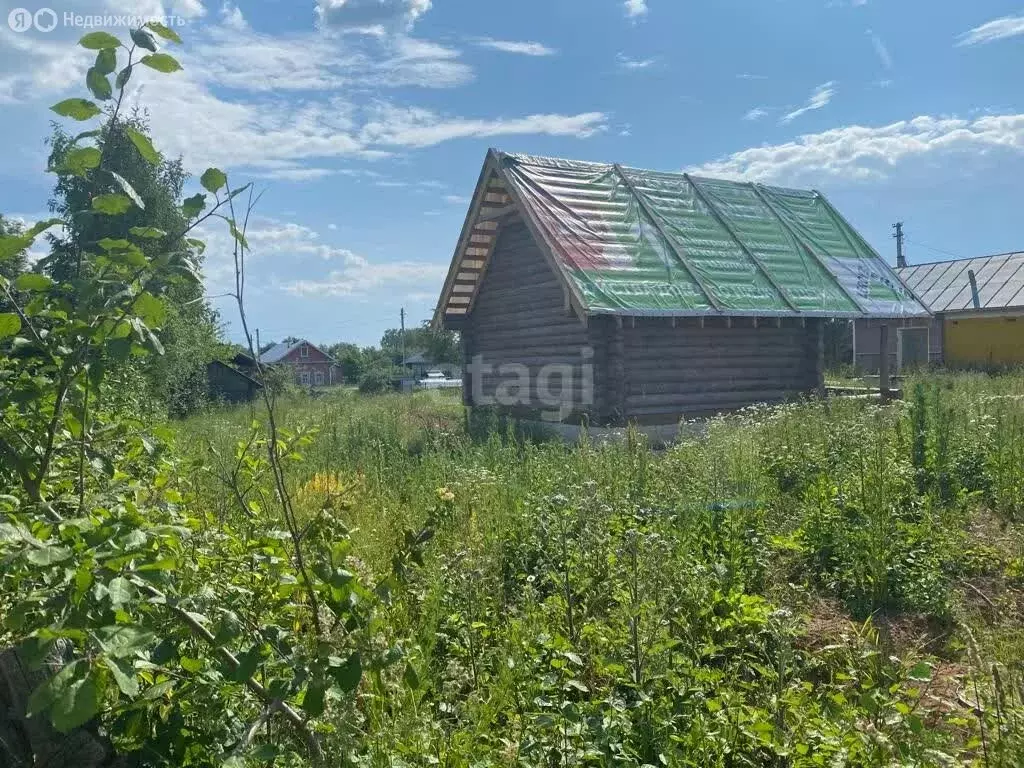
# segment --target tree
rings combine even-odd
[[[420,352],[426,355],[432,362],[458,364],[461,360],[458,335],[454,332],[433,328],[429,321],[424,321],[420,327],[407,329],[404,336],[404,343],[401,329],[388,329],[382,337],[380,346],[392,359],[395,364],[401,364],[403,347],[407,356]]]
[[[182,235],[188,225],[181,197],[188,177],[180,159],[171,161],[158,154],[144,158],[142,148],[150,146],[148,119],[138,109],[124,119],[111,114],[96,136],[96,146],[103,155],[98,167],[85,176],[77,174],[75,162],[71,162],[79,140],[55,123],[50,138],[50,167],[57,170],[57,180],[49,206],[52,212],[73,223],[61,235],[49,234],[50,254],[40,262],[40,268],[56,282],[68,282],[85,291],[94,272],[99,242],[135,240],[143,255],[150,260],[170,251],[189,255],[187,268],[158,264],[149,291],[161,301],[158,324],[166,354],[127,364],[141,367],[141,380],[148,396],[173,414],[182,415],[204,402],[206,394],[206,366],[213,358],[220,339],[216,316],[203,299],[202,284],[195,278],[201,265],[201,250]],[[140,381],[138,375],[126,381]]]
[[[26,266],[25,250],[21,250],[10,258],[0,262],[0,275],[10,280],[12,280],[25,270]],[[23,233],[23,227],[17,222],[6,218],[0,213],[0,237],[9,236],[20,237]]]

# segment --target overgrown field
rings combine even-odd
[[[811,765],[1022,765],[1024,756],[1024,377],[926,377],[906,384],[906,400],[882,406],[852,399],[755,409],[714,421],[670,449],[655,453],[636,435],[616,445],[534,443],[497,433],[473,440],[465,434],[460,406],[436,395],[362,397],[352,394],[279,402],[277,422],[290,439],[287,483],[300,524],[336,543],[328,564],[312,564],[344,606],[374,605],[358,619],[335,607],[321,648],[342,686],[316,695],[317,731],[333,764],[482,766],[665,765],[676,766]],[[193,458],[181,470],[189,504],[203,510],[207,537],[242,531],[247,545],[222,552],[224,569],[266,601],[254,614],[294,632],[310,620],[258,584],[280,558],[272,483],[249,457],[258,413],[243,408],[212,413],[176,426],[174,449]],[[288,750],[283,728],[256,735],[263,759]],[[266,664],[266,684],[276,674],[271,649],[262,649],[252,662]],[[204,608],[211,621],[234,600],[220,596]]]

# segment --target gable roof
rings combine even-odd
[[[769,316],[898,317],[929,314],[920,301],[902,284],[896,274],[820,193],[599,164],[489,151],[435,317],[435,323],[456,321],[468,315],[504,218],[517,213],[522,217],[562,283],[568,303],[582,316],[598,314],[679,316],[712,314]]]
[[[242,379],[258,388],[262,389],[263,385],[258,381],[245,373],[232,366],[231,366],[220,360],[212,360],[207,365],[207,369],[216,368],[225,371],[231,375]]]
[[[304,339],[300,339],[289,343],[283,342],[276,344],[272,347],[259,355],[260,362],[264,364],[273,364],[281,361],[293,351],[304,344],[311,348],[315,349],[325,356],[329,362],[335,362],[331,357],[324,352],[320,348]]]
[[[1024,251],[970,259],[963,259],[914,265],[896,270],[904,283],[918,294],[931,311],[937,313],[942,312],[977,311],[974,305],[968,272],[974,271],[978,291],[980,310],[994,310],[1024,307]]]

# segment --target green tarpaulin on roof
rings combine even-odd
[[[499,153],[500,172],[548,244],[587,312],[629,314],[728,314],[898,317],[928,314],[885,263],[819,193],[615,166]]]

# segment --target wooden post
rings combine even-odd
[[[473,385],[470,372],[474,351],[473,335],[468,322],[462,328],[460,332],[463,356],[462,394],[463,400],[463,404],[468,407],[472,407]]]
[[[890,397],[890,371],[889,354],[888,350],[889,346],[889,324],[883,321],[880,327],[880,345],[879,376],[880,380],[879,384],[880,394],[882,401],[887,401]]]
[[[814,331],[812,336],[813,350],[813,362],[815,369],[815,387],[818,397],[822,399],[826,398],[825,375],[825,363],[824,346],[825,328],[826,320],[823,318],[817,318],[813,320]]]
[[[606,420],[612,424],[624,424],[626,407],[625,362],[625,347],[623,323],[621,316],[609,317],[608,328],[607,359],[607,373]]]

